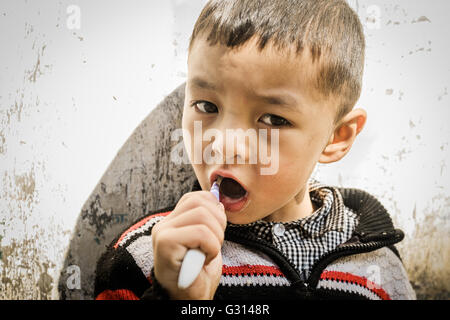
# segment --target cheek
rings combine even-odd
[[[315,129],[317,130],[306,130],[303,132],[294,134],[285,140],[282,151],[280,147],[280,152],[288,164],[295,166],[295,163],[302,167],[306,166],[309,168],[317,163],[323,148],[324,143],[323,142],[326,137],[323,130]]]
[[[195,121],[201,121],[198,119],[196,119],[195,114],[189,107],[185,107],[183,111],[182,124],[183,134],[183,138],[184,146],[188,156],[191,165],[202,188],[205,189],[208,185],[209,181],[202,156],[203,151],[208,142],[202,141],[201,134],[197,137],[198,141],[195,141]],[[197,156],[195,156],[196,149],[194,148],[198,148],[197,152]],[[193,160],[197,158],[197,162]]]
[[[280,154],[279,167],[276,173],[272,175],[261,175],[260,174],[257,185],[266,187],[258,189],[263,192],[258,192],[260,200],[267,203],[267,201],[274,202],[283,202],[283,199],[288,199],[295,195],[298,188],[302,183],[306,174],[303,167],[300,159],[297,160],[292,158],[288,158],[282,154]]]
[[[311,173],[314,168],[318,158],[319,149],[311,138],[297,135],[288,137],[284,137],[280,139],[279,152],[279,165],[278,170],[274,175],[260,176],[260,184],[267,186],[263,195],[267,199],[272,199],[289,198],[296,195],[296,191],[303,187],[307,182]]]
[[[313,162],[314,163],[317,156],[317,148],[315,144],[315,138],[305,134],[292,134],[292,135],[283,139],[280,144],[280,169],[285,172],[297,175],[306,170],[306,172]]]
[[[185,106],[183,112],[182,120],[183,138],[184,145],[187,153],[192,164],[193,163],[194,145],[195,147],[194,138],[195,138],[194,133],[195,132],[194,127],[195,116],[192,114],[192,110]]]
[[[193,135],[193,128],[192,121],[190,121],[189,116],[186,111],[187,110],[184,110],[182,119],[183,139],[186,149],[189,153],[190,147],[193,143],[192,139]]]

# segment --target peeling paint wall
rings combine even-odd
[[[122,156],[139,162],[136,150],[121,149],[130,136],[138,142],[155,133],[159,127],[135,130],[162,99],[184,81],[186,76],[186,48],[191,29],[204,2],[188,0],[119,2],[115,1],[61,1],[50,3],[46,1],[3,0],[0,7],[0,299],[59,299],[58,280],[60,273],[67,275],[61,285],[75,298],[87,298],[85,269],[77,270],[79,257],[70,256],[73,240],[89,234],[93,242],[79,242],[79,252],[87,252],[105,240],[97,227],[80,229],[80,221],[87,221],[86,225],[107,225],[106,230],[118,230],[143,209],[159,203],[148,201],[152,192],[143,181],[148,168],[139,167],[125,173],[105,172],[120,149]],[[349,155],[339,163],[317,167],[314,174],[319,180],[336,185],[362,188],[377,196],[392,215],[396,226],[404,230],[407,238],[398,246],[418,298],[449,298],[450,287],[449,234],[449,136],[450,103],[448,92],[450,85],[450,50],[446,32],[450,24],[446,18],[450,3],[444,0],[426,1],[354,1],[348,1],[358,13],[365,28],[367,51],[363,93],[356,106],[368,110],[368,122]],[[175,181],[185,184],[189,171],[182,171]],[[149,159],[157,158],[159,150],[143,151]],[[166,177],[160,177],[169,188],[173,181]],[[126,203],[141,203],[140,207],[131,208]],[[81,272],[81,283],[77,279],[77,272]]]

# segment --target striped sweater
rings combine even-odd
[[[241,227],[228,225],[225,234],[225,239],[222,249],[222,276],[214,298],[222,300],[229,299],[372,299],[380,300],[401,299],[415,299],[415,295],[394,244],[402,240],[404,236],[402,231],[394,228],[391,220],[386,210],[373,196],[361,190],[340,188],[339,190],[346,206],[358,214],[359,221],[350,239],[322,256],[313,266],[308,278],[304,281],[295,267],[279,250],[270,243],[246,231]],[[100,300],[109,299],[165,299],[170,298],[154,276],[151,231],[154,225],[163,219],[174,209],[170,207],[150,214],[133,224],[113,241],[98,262],[95,283],[95,298]]]

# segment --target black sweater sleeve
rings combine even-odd
[[[96,300],[136,300],[140,299],[151,300],[169,299],[168,294],[161,286],[154,276],[153,268],[149,278],[145,277],[142,271],[138,266],[129,252],[125,249],[121,247],[115,248],[111,245],[98,261],[96,271],[94,295]]]

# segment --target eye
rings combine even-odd
[[[213,104],[209,102],[205,101],[197,101],[192,104],[192,106],[193,106],[198,110],[203,113],[215,113],[218,111],[217,107]]]
[[[290,126],[291,124],[285,119],[281,117],[271,114],[266,114],[261,117],[261,120],[266,124],[270,126],[276,126],[274,127],[283,126]]]

